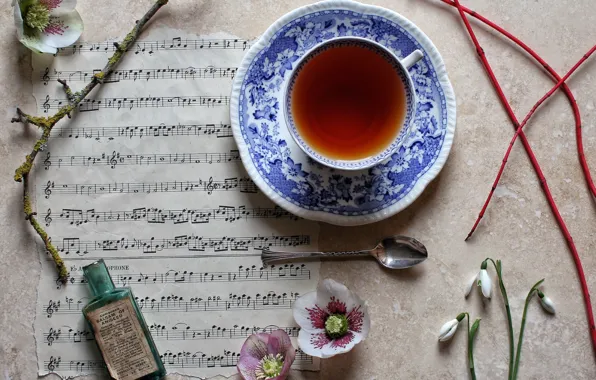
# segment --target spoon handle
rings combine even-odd
[[[263,249],[261,257],[264,265],[268,265],[283,261],[302,259],[306,259],[326,257],[358,257],[367,256],[370,254],[370,250],[347,251],[331,252],[298,252],[276,251],[272,251],[268,249]]]

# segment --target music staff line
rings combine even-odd
[[[88,99],[84,99],[78,104],[77,109],[80,112],[90,112],[110,109],[123,110],[121,109],[145,108],[194,107],[198,106],[212,108],[210,107],[227,106],[230,104],[230,96],[218,96],[206,95],[204,96],[184,96],[154,97],[150,96],[144,97],[128,97]],[[65,105],[69,104],[69,100],[63,98],[53,99],[47,94],[45,99],[40,108],[46,113],[53,109],[60,109]]]
[[[232,327],[222,327],[214,325],[210,328],[198,329],[194,329],[186,323],[178,323],[171,327],[158,324],[153,324],[149,326],[149,330],[154,340],[163,341],[212,340],[210,339],[240,339],[248,338],[251,334],[264,333],[270,333],[278,329],[282,329],[291,337],[297,337],[300,329],[299,327],[280,327],[273,325],[265,327],[260,327],[254,326],[250,327],[235,325]],[[57,329],[51,328],[43,334],[43,341],[49,346],[56,344],[66,344],[92,342],[95,341],[93,333],[89,330],[83,330],[73,329],[69,326],[63,326]]]
[[[169,351],[167,351],[160,356],[166,368],[203,368],[226,367],[232,367],[237,365],[241,354],[225,350],[223,355],[207,355],[200,351],[194,353],[188,352],[179,352],[175,354]],[[106,371],[106,364],[101,360],[96,360],[64,359],[60,356],[50,356],[49,360],[44,360],[44,366],[48,371],[53,372],[57,370],[68,371],[75,371],[79,373],[87,371]],[[313,358],[307,355],[301,351],[297,350],[293,367],[302,364],[312,364]]]
[[[185,312],[237,311],[260,310],[291,309],[300,294],[293,292],[289,294],[283,293],[279,295],[270,290],[266,295],[257,294],[253,296],[249,296],[245,294],[240,295],[230,293],[227,300],[219,296],[209,296],[206,298],[196,297],[192,297],[188,299],[176,295],[164,296],[158,299],[149,297],[134,297],[140,309],[145,313],[153,313],[172,312],[176,313]],[[65,301],[55,300],[49,300],[47,304],[42,306],[49,319],[55,314],[68,315],[80,314],[88,301],[88,297],[82,298],[75,302],[73,298],[65,297]]]
[[[179,36],[168,40],[155,41],[147,40],[138,40],[133,48],[127,50],[133,51],[137,54],[145,54],[152,55],[159,51],[186,50],[223,49],[246,50],[251,46],[247,40],[237,39],[183,39]],[[103,52],[105,53],[117,51],[113,42],[105,42],[99,43],[85,42],[58,49],[58,55],[80,54],[86,52]]]
[[[217,67],[213,66],[203,67],[194,67],[175,68],[165,68],[153,69],[141,68],[116,70],[104,79],[103,83],[114,83],[128,80],[133,81],[142,80],[146,81],[153,80],[170,80],[205,79],[226,78],[233,79],[237,71],[237,67]],[[99,73],[102,69],[69,71],[65,70],[60,71],[46,67],[46,69],[40,73],[40,80],[46,85],[51,81],[61,79],[70,82],[90,82],[95,74]]]
[[[45,214],[44,219],[46,226],[50,227],[52,223],[67,223],[73,226],[79,226],[90,223],[135,222],[141,222],[163,224],[167,223],[178,224],[188,223],[193,224],[202,224],[220,220],[232,223],[237,221],[253,219],[280,219],[299,220],[299,218],[278,206],[270,207],[257,207],[253,208],[244,206],[237,207],[220,205],[216,208],[189,209],[164,209],[145,207],[122,211],[97,211],[93,209],[63,209],[58,213],[53,213],[50,207]]]
[[[171,270],[161,273],[145,273],[112,275],[115,284],[123,286],[161,284],[167,284],[171,283],[180,284],[212,283],[215,282],[240,282],[290,280],[307,280],[311,278],[310,270],[306,268],[305,264],[296,265],[292,264],[287,264],[280,266],[258,267],[255,265],[248,267],[239,266],[238,271],[216,272],[196,272],[185,270]],[[88,283],[82,275],[70,275],[67,279],[67,283],[71,285],[84,285]],[[58,290],[62,287],[63,283],[59,278],[56,282]]]
[[[238,150],[230,150],[229,153],[190,153],[146,154],[125,154],[115,151],[111,153],[103,153],[100,155],[74,155],[52,156],[49,150],[45,156],[43,163],[45,170],[52,168],[61,168],[64,166],[84,166],[86,167],[100,165],[109,167],[114,170],[116,167],[136,165],[138,166],[159,165],[207,164],[230,163],[240,161],[240,155]]]
[[[76,139],[80,138],[93,139],[100,142],[103,137],[110,141],[122,137],[131,139],[135,137],[141,138],[146,137],[202,136],[221,138],[229,138],[233,137],[230,124],[218,123],[220,124],[186,124],[168,125],[163,123],[156,125],[134,126],[126,126],[116,127],[112,126],[98,127],[64,127],[53,129],[50,138],[72,138]]]
[[[43,191],[45,198],[48,199],[53,195],[85,195],[124,194],[184,192],[205,192],[209,195],[216,191],[238,191],[242,193],[258,193],[258,189],[255,183],[249,177],[233,178],[229,178],[222,180],[215,180],[211,177],[207,180],[200,179],[197,181],[172,181],[149,183],[138,183],[124,182],[109,184],[56,184],[55,181],[48,181]]]
[[[214,252],[237,251],[247,251],[251,248],[257,250],[273,247],[292,247],[310,244],[310,236],[304,235],[284,236],[280,235],[245,237],[234,237],[230,236],[206,238],[202,236],[192,235],[182,235],[171,238],[157,239],[153,237],[143,239],[129,238],[98,240],[87,241],[69,237],[58,239],[61,243],[53,243],[58,251],[67,255],[72,253],[83,257],[93,251],[136,251],[141,250],[144,254],[155,253],[165,250],[176,250],[185,249],[191,252],[204,252],[208,250]]]

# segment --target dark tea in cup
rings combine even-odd
[[[322,43],[310,51],[296,64],[287,86],[285,97],[285,114],[290,133],[301,149],[314,160],[336,169],[356,170],[370,167],[386,159],[402,145],[408,134],[416,105],[416,96],[407,70],[424,56],[418,49],[401,61],[385,47],[373,41],[355,37],[340,37]]]
[[[399,133],[402,127],[406,110],[405,93],[401,78],[391,62],[371,49],[356,45],[344,45],[329,48],[315,56],[304,64],[295,81],[291,96],[292,101],[291,110],[296,128],[306,143],[319,153],[329,158],[341,160],[358,160],[373,156],[387,148]]]

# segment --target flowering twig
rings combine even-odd
[[[14,181],[23,182],[23,197],[25,217],[30,223],[42,240],[46,249],[54,261],[58,270],[60,280],[64,282],[68,276],[68,271],[62,259],[45,231],[36,218],[29,193],[29,176],[38,153],[46,147],[51,131],[56,124],[66,116],[70,116],[71,112],[75,110],[78,105],[98,84],[102,83],[104,78],[110,75],[121,60],[124,55],[133,44],[146,24],[163,5],[168,4],[168,0],[157,0],[142,18],[141,18],[118,46],[114,54],[108,61],[104,69],[93,76],[91,82],[80,91],[74,93],[65,82],[60,81],[68,98],[69,103],[58,110],[53,116],[39,117],[30,115],[17,108],[17,115],[10,121],[33,124],[42,129],[42,134],[35,144],[31,153],[27,155],[24,163],[15,170]]]
[[[535,171],[539,179],[547,200],[562,233],[572,254],[582,288],[591,339],[595,355],[596,353],[596,326],[594,319],[590,297],[590,293],[586,282],[582,264],[577,249],[569,231],[558,209],[539,164],[523,131],[519,131],[519,136]],[[496,91],[511,120],[516,131],[520,125],[508,102],[494,73],[475,35],[460,3],[459,0],[454,0],[453,5],[458,8],[459,13],[474,44],[477,52]]]

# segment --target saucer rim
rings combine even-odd
[[[437,48],[426,34],[408,19],[394,11],[382,7],[356,2],[352,0],[327,0],[297,8],[287,13],[274,22],[265,32],[250,48],[243,58],[234,78],[231,94],[230,114],[232,130],[244,167],[251,178],[263,193],[276,204],[301,218],[343,226],[353,226],[369,224],[386,219],[400,212],[413,203],[422,193],[431,181],[435,179],[445,165],[452,146],[455,133],[456,119],[456,100],[452,85],[449,80],[445,64]],[[385,18],[399,25],[411,34],[424,48],[433,65],[438,80],[445,96],[445,105],[447,113],[447,125],[445,131],[445,137],[440,151],[434,163],[418,180],[409,192],[399,201],[381,210],[362,215],[348,216],[322,211],[315,211],[302,208],[288,201],[271,189],[259,172],[252,161],[249,150],[240,130],[239,111],[239,101],[243,83],[247,72],[253,60],[262,49],[266,48],[272,38],[285,25],[295,19],[311,13],[330,10],[346,10],[360,13],[371,14]]]

